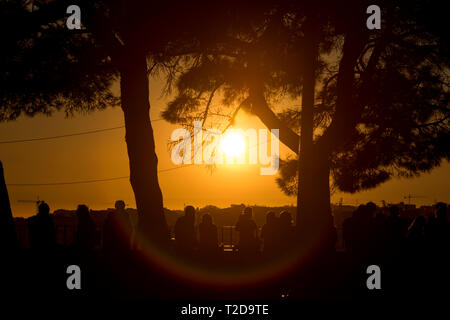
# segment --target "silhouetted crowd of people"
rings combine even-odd
[[[258,227],[253,218],[253,209],[247,206],[239,217],[234,230],[239,233],[239,240],[234,249],[243,255],[251,255],[261,251],[268,255],[282,251],[295,243],[293,242],[295,233],[291,214],[286,211],[281,212],[279,218],[275,213],[271,211],[266,214],[266,222],[259,233]],[[217,227],[214,224],[211,215],[205,213],[202,217],[202,221],[198,226],[198,239],[195,226],[195,208],[188,205],[185,209],[185,215],[179,218],[175,224],[174,231],[176,246],[179,251],[191,253],[197,250],[202,253],[213,253],[219,251]]]
[[[253,218],[253,211],[252,207],[246,207],[239,217],[234,229],[239,235],[239,241],[234,250],[246,255],[262,251],[267,254],[273,254],[292,245],[295,233],[291,213],[283,210],[278,217],[275,212],[270,211],[266,215],[266,222],[260,231]],[[192,206],[187,206],[184,211],[184,215],[178,218],[173,229],[173,235],[175,239],[175,248],[180,252],[190,253],[197,251],[204,253],[214,253],[220,250],[218,238],[218,228],[214,223],[211,215],[207,213],[202,215],[200,224],[196,225],[196,209]],[[103,249],[107,252],[122,252],[130,248],[133,230],[128,213],[125,209],[125,204],[121,199],[115,202],[115,210],[108,213],[103,226]],[[28,223],[31,247],[39,249],[51,249],[57,246],[55,228],[48,204],[43,202],[38,205],[38,213],[28,219]],[[77,222],[77,229],[75,235],[75,246],[84,251],[93,249],[97,245],[99,233],[90,213],[89,208],[85,205],[79,205],[76,210]]]
[[[402,218],[399,207],[378,208],[373,202],[358,207],[343,223],[343,239],[346,251],[357,256],[369,256],[394,255],[400,252],[417,252],[448,249],[450,242],[450,226],[447,215],[447,205],[443,203],[435,204],[435,215],[427,217],[418,216],[411,220]],[[239,235],[238,244],[232,249],[244,255],[250,255],[260,252],[268,256],[287,251],[296,245],[296,232],[294,228],[291,213],[284,211],[278,215],[272,211],[266,213],[266,221],[260,231],[253,218],[253,208],[245,207],[234,228]],[[200,224],[196,225],[196,209],[192,206],[187,206],[184,211],[184,215],[178,218],[173,229],[174,243],[177,252],[190,254],[197,252],[205,254],[212,254],[222,251],[218,239],[218,229],[209,213],[203,214]],[[121,253],[130,249],[132,240],[133,228],[123,201],[119,200],[115,204],[115,209],[108,214],[104,222],[102,243],[105,252]],[[38,208],[38,213],[28,219],[30,247],[40,249],[56,248],[56,233],[49,206],[43,201]],[[98,243],[99,233],[86,205],[79,205],[76,212],[78,222],[75,243],[77,248],[86,251],[93,249]]]
[[[122,252],[129,249],[131,240],[132,228],[129,216],[125,209],[125,202],[119,199],[115,204],[115,210],[108,213],[103,226],[103,249],[108,252]],[[30,247],[36,249],[53,249],[57,247],[56,234],[55,226],[52,218],[50,215],[50,209],[47,203],[41,202],[38,206],[38,213],[28,219],[28,223]],[[82,251],[88,251],[93,249],[97,245],[99,237],[99,233],[91,215],[89,208],[82,204],[77,207],[76,213],[77,219],[77,228],[75,236],[75,246]]]
[[[433,215],[412,217],[396,206],[379,208],[372,202],[360,206],[342,223],[345,252],[329,251],[315,258],[303,269],[279,276],[268,290],[271,294],[278,294],[284,290],[297,290],[295,294],[308,296],[314,289],[317,294],[330,294],[356,296],[367,291],[363,280],[367,278],[366,267],[373,264],[380,266],[383,273],[383,288],[388,287],[392,296],[412,290],[433,290],[448,283],[446,255],[450,246],[450,225],[448,220],[446,203],[435,204]],[[101,219],[93,215],[87,205],[79,205],[76,210],[77,226],[74,236],[74,243],[69,250],[54,252],[58,247],[56,230],[48,203],[39,203],[37,215],[28,218],[28,224],[30,245],[34,250],[19,252],[31,255],[29,259],[40,259],[47,262],[38,271],[48,277],[58,273],[58,265],[79,264],[87,271],[88,283],[96,288],[111,290],[110,282],[118,288],[116,292],[128,288],[129,280],[139,287],[142,279],[146,279],[146,288],[150,288],[159,277],[148,278],[146,254],[139,254],[145,243],[139,243],[124,201],[117,200],[114,208]],[[269,265],[273,262],[283,262],[285,258],[306,252],[304,261],[312,251],[307,247],[303,250],[299,231],[294,225],[291,213],[287,211],[278,212],[270,211],[265,214],[265,222],[260,229],[255,221],[253,208],[244,206],[232,231],[238,235],[232,245],[223,245],[224,238],[219,241],[218,228],[209,212],[201,214],[192,206],[186,206],[183,215],[178,218],[173,226],[167,254],[183,259],[187,262],[215,270],[228,270],[232,273],[242,269]],[[55,276],[54,281],[55,287],[65,282]],[[259,294],[259,290],[250,288],[250,294]],[[23,274],[23,269],[19,269],[16,274]]]
[[[346,250],[358,256],[366,256],[395,255],[399,253],[405,253],[441,250],[445,248],[448,250],[450,243],[450,226],[447,216],[447,204],[440,202],[435,205],[435,214],[427,217],[423,216],[417,216],[412,219],[402,218],[399,206],[389,206],[387,214],[383,213],[372,201],[364,205],[360,205],[353,213],[351,217],[346,219],[343,223],[343,238]]]

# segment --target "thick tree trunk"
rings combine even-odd
[[[155,151],[155,142],[149,115],[150,107],[146,57],[144,52],[132,49],[128,51],[129,55],[121,66],[121,90],[122,108],[124,113],[126,133],[126,139],[129,159],[130,175],[130,180],[135,196],[139,219],[138,226],[138,234],[141,240],[147,240],[162,245],[168,241],[168,229],[164,214],[162,195],[158,180],[157,169],[158,160]]]
[[[309,46],[305,50],[305,54],[310,64],[306,67],[303,79],[302,102],[301,125],[300,145],[298,179],[299,183],[298,189],[297,206],[297,228],[299,236],[305,244],[317,243],[320,247],[329,246],[330,240],[334,239],[333,229],[333,221],[330,208],[329,169],[329,153],[325,150],[321,150],[315,146],[313,139],[314,123],[314,109],[315,89],[316,71],[318,56],[318,41],[317,37],[314,33],[314,28],[313,24],[308,24],[310,28],[306,30],[305,41]]]
[[[304,245],[314,244],[320,250],[324,249],[327,250],[335,244],[336,238],[336,233],[331,213],[330,200],[329,175],[329,159],[327,153],[313,145],[312,149],[301,156],[301,160],[299,166],[299,181],[297,205],[297,226],[298,234]]]

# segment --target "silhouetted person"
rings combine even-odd
[[[450,277],[448,271],[450,267],[448,256],[450,245],[450,225],[448,221],[448,212],[447,203],[439,202],[435,204],[434,217],[430,217],[427,228],[425,229],[428,242],[429,255],[425,258],[427,262],[432,268],[430,275],[427,279],[430,283],[438,283],[442,285],[442,289],[445,290],[450,283]]]
[[[351,229],[349,230],[351,239],[350,242],[353,253],[361,257],[366,256],[370,253],[373,240],[373,233],[374,229],[372,216],[375,210],[371,204],[369,207],[366,205],[360,205],[354,213],[351,222]]]
[[[266,224],[262,228],[261,233],[261,237],[264,242],[264,253],[270,255],[274,254],[277,250],[279,245],[280,237],[280,232],[279,219],[274,212],[271,211],[266,214]]]
[[[125,204],[123,200],[118,200],[115,204],[115,210],[109,213],[105,221],[104,226],[103,245],[105,250],[110,253],[116,252],[121,253],[130,249],[130,243],[132,228],[129,216],[125,209]]]
[[[38,205],[38,213],[28,219],[30,246],[37,249],[54,249],[56,246],[56,232],[53,220],[49,213],[50,209],[47,203],[43,202]]]
[[[352,233],[353,231],[353,221],[355,220],[355,216],[357,212],[357,210],[355,210],[350,217],[346,218],[343,222],[342,226],[343,230],[343,238],[345,249],[348,251],[352,251],[353,245],[353,238],[354,238]]]
[[[212,217],[208,214],[203,214],[202,221],[199,225],[199,244],[200,250],[204,253],[218,253],[218,236],[217,227],[213,223]]]
[[[434,231],[436,220],[434,213],[435,214],[433,211],[433,215],[429,216],[428,215],[428,220],[426,225],[425,228],[425,235],[426,239],[431,241],[432,243],[434,232]]]
[[[89,208],[85,205],[79,205],[76,212],[78,223],[77,227],[76,240],[76,244],[79,249],[84,250],[90,250],[95,247],[96,241],[96,235],[97,235],[95,223],[94,223],[90,214]]]
[[[279,243],[281,251],[285,251],[293,247],[294,243],[295,232],[294,227],[292,223],[292,216],[290,212],[286,211],[282,211],[280,214],[279,221],[280,243]]]
[[[442,250],[448,248],[450,244],[450,226],[448,221],[447,210],[447,206],[444,202],[440,202],[435,205],[435,218],[429,221],[429,227],[427,231],[430,242],[434,249]]]
[[[399,251],[403,245],[405,239],[406,227],[405,229],[406,224],[404,222],[400,217],[400,210],[398,206],[390,206],[389,209],[389,215],[387,219],[387,226],[386,230],[388,242],[388,248],[393,254]]]
[[[5,249],[7,250],[17,248],[17,244],[18,246],[16,231],[9,200],[8,192],[4,178],[4,175],[2,163],[0,161],[0,249]]]
[[[416,216],[410,225],[408,229],[408,238],[407,236],[408,243],[408,247],[413,251],[419,251],[424,249],[425,245],[425,230],[426,220],[424,216]]]
[[[382,213],[378,212],[375,217],[374,220],[374,246],[377,254],[379,255],[383,255],[386,251],[390,240],[388,232],[388,220],[386,216]]]
[[[239,252],[243,254],[252,254],[257,252],[259,244],[258,242],[257,233],[258,229],[256,224],[253,219],[253,209],[247,206],[244,210],[243,214],[241,214],[235,228],[236,231],[239,232]]]
[[[178,218],[175,224],[174,229],[176,244],[177,248],[183,252],[191,252],[195,249],[197,242],[196,238],[195,225],[195,208],[192,206],[186,206],[184,212],[185,210],[185,215]]]
[[[375,218],[375,214],[377,210],[377,208],[376,204],[372,202],[368,202],[365,206],[365,207],[367,211],[367,215],[371,218],[369,219]]]

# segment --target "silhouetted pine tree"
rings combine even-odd
[[[155,66],[164,68],[164,61],[170,62],[171,58],[163,59],[166,46],[170,45],[172,38],[180,38],[188,28],[199,29],[205,15],[210,16],[210,10],[199,1],[90,1],[86,0],[72,1],[60,0],[38,1],[15,1],[1,0],[0,5],[0,31],[2,39],[2,49],[0,53],[0,121],[12,121],[23,115],[32,116],[39,113],[50,115],[57,110],[63,110],[69,115],[74,113],[102,109],[108,106],[120,105],[124,113],[126,136],[130,167],[130,179],[135,195],[139,218],[140,230],[153,239],[164,242],[168,239],[168,230],[163,211],[163,201],[157,174],[157,158],[152,127],[149,116],[149,75]],[[68,5],[78,5],[81,10],[81,30],[69,30],[66,26]],[[114,95],[110,86],[120,78],[120,98]],[[196,6],[204,9],[190,12]]]
[[[175,81],[178,94],[162,114],[170,122],[189,125],[193,119],[208,121],[211,117],[214,95],[221,97],[221,107],[214,110],[224,113],[228,111],[232,122],[238,109],[244,109],[259,117],[267,127],[280,130],[280,140],[300,157],[283,160],[278,185],[289,195],[298,195],[297,225],[300,233],[307,233],[315,239],[327,232],[332,239],[333,224],[330,207],[330,175],[334,186],[345,192],[354,192],[375,187],[395,176],[415,176],[433,169],[450,156],[449,131],[449,40],[446,30],[444,8],[426,1],[379,1],[382,21],[380,30],[367,30],[366,25],[368,1],[353,1],[344,3],[303,1],[263,1],[259,7],[242,5],[242,10],[224,12],[229,22],[214,38],[185,47],[191,58],[182,63],[184,70]],[[285,96],[301,100],[302,107],[282,106]]]

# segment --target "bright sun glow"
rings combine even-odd
[[[229,157],[235,157],[239,156],[243,154],[245,150],[245,141],[244,137],[240,134],[233,132],[228,132],[222,137],[221,144],[221,148],[225,155]]]

